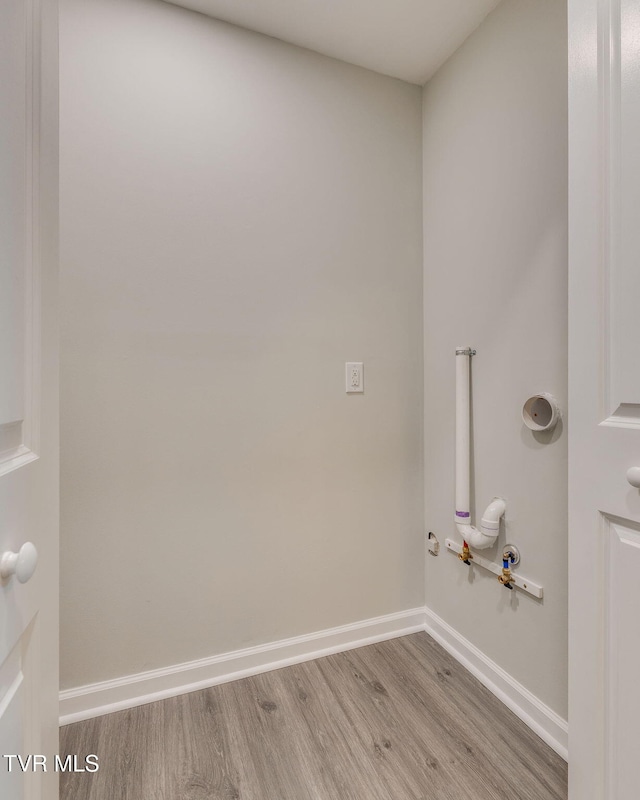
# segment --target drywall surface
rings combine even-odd
[[[301,46],[391,76],[422,85],[496,6],[501,0],[384,0],[378,3],[367,0],[344,0],[317,2],[302,2],[294,0],[168,0],[176,4]]]
[[[62,688],[70,688],[423,605],[421,89],[152,0],[63,0],[61,27],[62,477]],[[365,394],[345,395],[345,361],[364,361]]]
[[[477,520],[494,495],[507,499],[506,525],[495,548],[484,553],[498,559],[507,540],[522,550],[521,574],[545,586],[544,601],[504,589],[491,574],[464,566],[449,551],[426,561],[426,604],[566,720],[567,684],[567,452],[566,419],[554,435],[532,433],[521,423],[521,406],[530,395],[545,391],[554,394],[566,410],[567,388],[567,127],[566,5],[562,0],[505,0],[426,85],[423,100],[424,225],[425,439],[426,526],[441,538],[457,538],[454,522],[455,347],[468,344],[478,350],[472,365],[473,416],[473,492]]]

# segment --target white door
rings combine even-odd
[[[570,592],[569,758],[571,800],[637,800],[640,796],[640,494],[640,471],[627,477],[628,469],[640,466],[640,0],[569,0],[570,196],[569,200],[570,324],[570,476]]]
[[[50,0],[0,0],[0,557],[0,567],[0,641],[0,799],[5,800],[54,800],[57,796],[57,780],[50,760],[46,774],[30,760],[24,773],[15,756],[44,755],[50,758],[57,752],[58,690],[58,484],[56,306],[57,280],[57,6]],[[32,542],[39,556],[36,571],[28,581],[35,555],[25,543]],[[6,555],[22,551],[19,559]]]

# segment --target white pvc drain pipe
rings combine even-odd
[[[458,347],[456,351],[456,453],[455,520],[458,531],[468,545],[477,549],[484,549],[492,546],[498,537],[500,520],[506,509],[505,501],[500,498],[494,498],[483,514],[479,529],[470,524],[470,484],[471,480],[470,463],[470,450],[471,446],[470,435],[470,359],[476,352],[469,347]]]

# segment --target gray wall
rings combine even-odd
[[[423,605],[421,150],[421,89],[157,2],[142,0],[63,0],[61,39],[62,455],[62,688],[77,686]],[[346,360],[365,361],[365,395],[344,394]]]
[[[497,560],[506,539],[522,551],[521,574],[544,585],[544,601],[503,589],[491,573],[469,570],[448,552],[426,560],[426,605],[566,719],[567,667],[567,445],[566,426],[553,435],[532,433],[521,423],[520,410],[527,397],[542,390],[554,393],[566,410],[567,198],[566,4],[560,0],[504,0],[426,86],[423,99],[424,228],[425,444],[426,526],[443,539],[456,536],[454,521],[455,346],[469,344],[479,351],[473,362],[474,499],[477,519],[494,494],[507,499],[506,529],[500,535],[498,547],[486,552]]]

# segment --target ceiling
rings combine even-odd
[[[500,0],[168,0],[175,4],[242,27],[268,35],[360,66],[416,84],[424,84],[439,67],[498,4]]]

